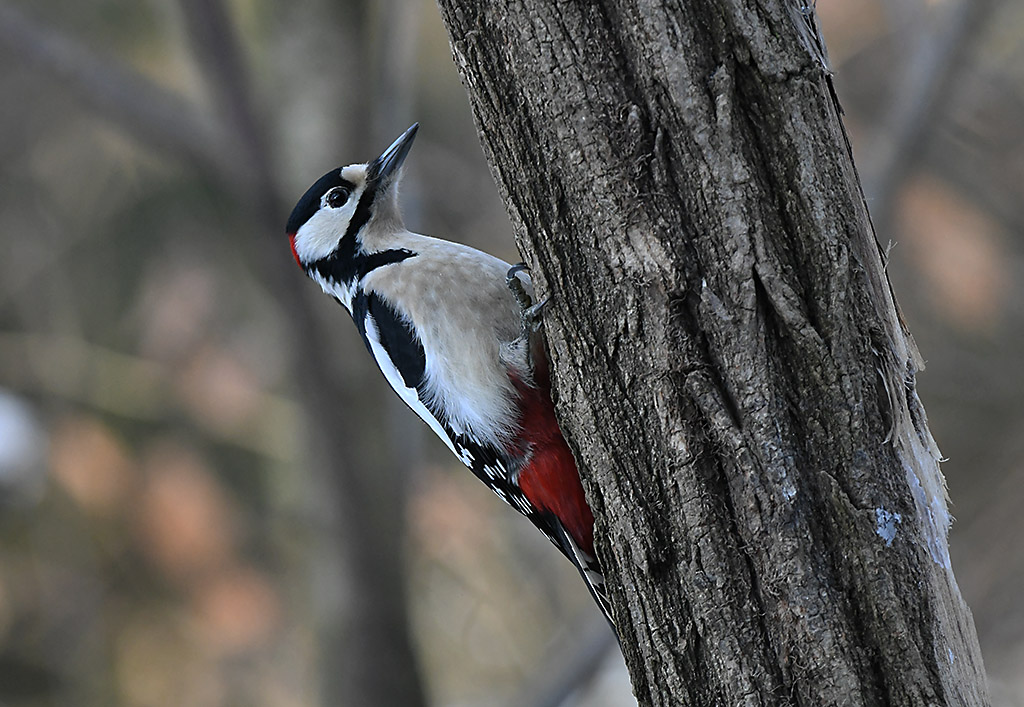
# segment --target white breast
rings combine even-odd
[[[382,295],[410,320],[420,339],[426,356],[425,387],[426,405],[444,410],[454,432],[466,434],[500,449],[505,447],[516,431],[515,390],[509,378],[509,364],[519,368],[519,375],[525,375],[525,365],[502,360],[502,353],[511,349],[508,344],[520,335],[519,308],[504,282],[510,265],[501,260],[466,246],[408,233],[398,245],[418,254],[395,265],[383,267],[370,273],[363,282],[364,290]],[[409,401],[400,389],[406,387],[395,370],[396,380],[389,379],[397,392]]]

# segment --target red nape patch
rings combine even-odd
[[[536,508],[550,512],[558,518],[576,543],[587,554],[594,556],[593,533],[594,517],[587,503],[575,462],[557,424],[547,384],[534,389],[514,379],[512,380],[519,393],[522,412],[521,431],[523,438],[532,442],[531,461],[520,473],[518,478],[520,487],[527,498]]]
[[[300,268],[304,269],[302,264],[297,253],[296,246],[296,233],[290,233],[288,234],[291,252],[295,261]]]

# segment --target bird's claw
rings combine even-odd
[[[516,275],[520,272],[529,272],[529,267],[524,263],[519,263],[509,268],[506,277],[506,281],[508,286],[520,307],[524,333],[532,333],[538,331],[542,323],[542,312],[546,304],[550,301],[550,296],[537,303],[533,303],[522,282]]]
[[[532,301],[530,296],[526,291],[522,282],[516,275],[520,272],[528,272],[529,270],[525,263],[519,263],[510,267],[506,275],[506,283],[519,305],[521,310],[525,311],[532,306]]]

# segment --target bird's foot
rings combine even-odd
[[[539,330],[543,322],[543,309],[550,300],[550,296],[537,303],[533,303],[532,299],[526,290],[522,281],[516,275],[520,272],[529,272],[529,267],[524,263],[518,263],[509,269],[506,276],[506,283],[520,307],[524,336]]]

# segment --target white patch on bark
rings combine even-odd
[[[905,382],[913,380],[913,366],[908,364],[907,378],[901,380],[902,384],[895,390],[888,385],[890,400],[899,406],[893,409],[894,424],[891,436],[903,466],[921,523],[922,536],[933,561],[951,573],[951,566],[948,547],[948,531],[951,524],[945,480],[939,467],[941,454],[928,428],[924,410],[912,386]]]
[[[919,515],[922,521],[922,531],[927,548],[934,562],[951,571],[947,537],[951,519],[948,509],[944,480],[938,465],[938,457],[927,447],[913,429],[907,435],[903,435],[898,448]],[[902,448],[908,443],[909,449]]]
[[[875,509],[876,525],[876,534],[884,540],[887,547],[891,545],[896,536],[897,531],[897,527],[902,521],[900,514],[888,511],[884,508],[880,507]]]
[[[883,356],[880,371],[891,406],[892,426],[889,437],[901,462],[912,493],[921,527],[921,536],[933,561],[952,575],[948,546],[948,531],[951,524],[945,480],[939,467],[941,454],[929,430],[925,413],[914,388],[914,376],[924,367],[913,341],[905,338],[895,343],[899,345],[888,362]]]

